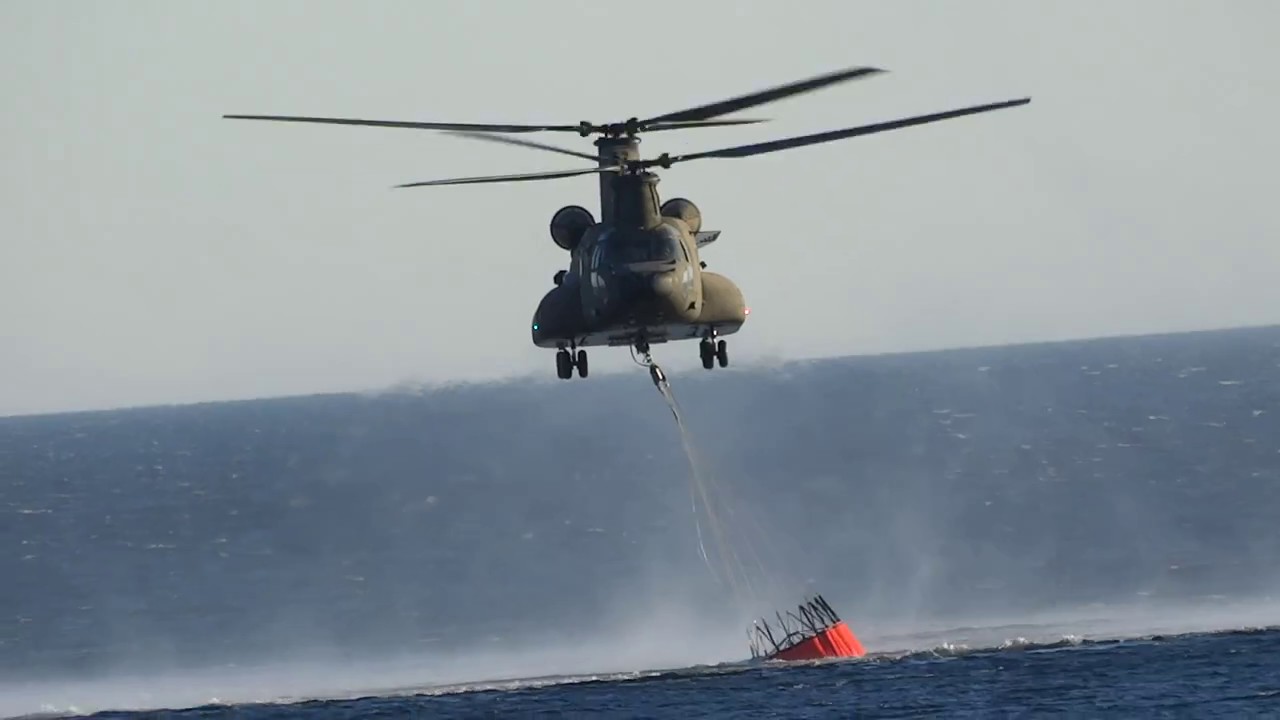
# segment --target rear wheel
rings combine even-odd
[[[588,377],[588,358],[585,350],[578,350],[577,353],[576,365],[580,379]]]
[[[723,339],[718,341],[715,354],[719,365],[722,369],[728,365],[728,358],[726,342]]]

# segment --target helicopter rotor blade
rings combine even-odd
[[[640,125],[647,128],[653,124],[677,122],[701,121],[808,92],[814,91],[837,83],[878,74],[886,71],[873,67],[856,67],[825,74],[712,103],[658,116],[641,121]]]
[[[841,82],[886,72],[879,68],[865,66],[845,69],[820,75],[724,100],[657,116],[641,121],[634,118],[623,123],[597,124],[585,121],[574,124],[506,124],[400,121],[304,116],[229,114],[223,115],[223,119],[233,119],[368,126],[470,132],[515,133],[544,132],[573,132],[585,137],[594,133],[616,134],[704,127],[713,127],[761,123],[759,119],[715,119],[720,116],[823,88]]]
[[[584,136],[594,133],[609,131],[614,128],[625,129],[625,124],[601,125],[584,122],[570,125],[562,124],[535,125],[529,124],[502,124],[401,121],[302,116],[226,114],[223,119],[262,120],[269,121],[401,128],[444,131],[502,133],[570,132]],[[660,122],[642,129],[649,131],[672,130],[702,127],[714,127],[753,124],[766,121],[761,119],[728,119],[724,120],[705,120],[670,122]]]
[[[254,115],[223,115],[223,119],[242,119],[366,126],[389,127],[433,130],[516,133],[548,131],[569,132],[578,132],[582,129],[580,125],[532,125],[510,124],[456,123],[370,120],[366,119],[299,116]]]
[[[769,121],[765,119],[711,119],[693,121],[659,122],[643,125],[643,131],[648,132],[691,128],[733,126],[755,124]]]
[[[930,123],[957,117],[1024,105],[1030,102],[1030,97],[1013,100],[981,105],[867,125],[721,149],[675,156],[647,162],[646,164],[666,166],[666,164],[706,158],[732,158],[745,157],[897,129]]]
[[[429,186],[510,182],[565,178],[575,176],[608,172],[618,172],[622,170],[620,165],[569,170],[532,173],[447,179],[409,183],[394,186],[398,188],[403,188]]]
[[[519,146],[533,148],[594,161],[598,159],[595,155],[558,147],[553,145],[496,134],[480,132],[454,131],[446,131],[445,134],[485,141]]]

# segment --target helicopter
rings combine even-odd
[[[750,312],[740,288],[726,276],[706,270],[701,251],[719,238],[720,230],[704,230],[701,209],[688,198],[660,199],[655,168],[668,169],[677,163],[714,158],[742,158],[1029,104],[1028,97],[841,129],[707,151],[642,159],[639,152],[640,133],[692,128],[756,124],[764,120],[724,118],[728,114],[841,83],[885,73],[881,68],[861,66],[832,72],[703,105],[643,119],[633,117],[622,122],[533,125],[397,121],[274,115],[227,115],[223,118],[438,130],[459,137],[504,143],[594,161],[594,166],[557,171],[445,179],[401,184],[396,188],[558,179],[594,174],[599,177],[599,220],[583,205],[566,205],[553,213],[548,230],[554,244],[569,254],[568,267],[553,274],[553,286],[539,303],[530,322],[534,346],[556,350],[556,368],[559,379],[589,376],[587,348],[629,346],[652,366],[650,344],[698,338],[701,362],[705,370],[729,365],[725,337],[739,332]],[[575,133],[582,137],[597,135],[593,154],[512,136],[537,132]]]

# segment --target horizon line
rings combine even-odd
[[[406,380],[375,388],[337,390],[262,396],[164,402],[66,410],[7,413],[0,412],[0,423],[4,421],[157,409],[332,397],[405,394],[406,390],[416,393],[459,389],[494,388],[519,382],[527,382],[552,384],[553,380],[531,372],[484,379],[461,380],[417,381]],[[1266,330],[1280,330],[1280,322],[1169,331],[1131,332],[1072,337],[1063,339],[948,346],[926,349],[885,351],[790,359],[785,359],[768,367],[782,368],[798,365],[872,358],[910,357],[986,350],[1028,348],[1059,345]],[[759,370],[766,366],[759,362],[749,362],[734,368],[738,370]],[[591,376],[595,378],[612,378],[624,375],[624,371],[613,371]]]

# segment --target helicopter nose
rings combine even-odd
[[[675,271],[667,271],[652,275],[649,279],[649,285],[660,312],[666,317],[674,319],[688,319],[693,310]]]
[[[676,287],[674,273],[670,272],[663,272],[652,275],[650,279],[650,286],[655,296],[661,299],[668,299],[673,297],[676,292]]]

